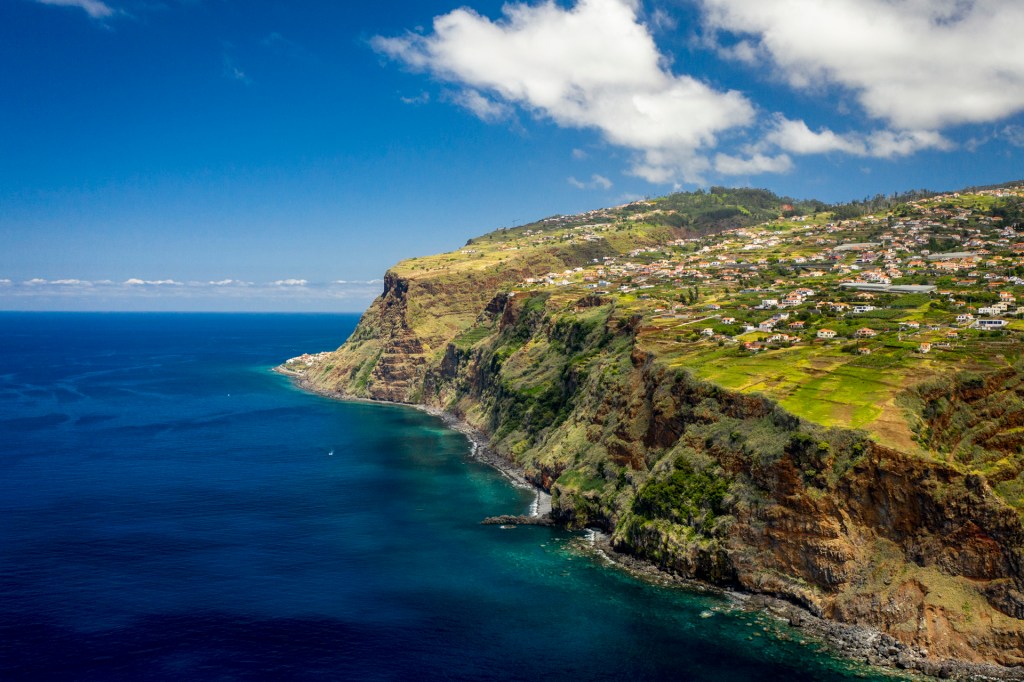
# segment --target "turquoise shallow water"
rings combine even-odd
[[[0,675],[0,679],[173,680],[280,679],[284,680],[529,679],[836,680],[875,676],[799,642],[804,637],[759,615],[734,610],[720,597],[645,585],[582,549],[582,535],[541,528],[497,529],[478,525],[485,515],[525,512],[533,495],[508,484],[498,473],[470,458],[467,440],[429,416],[408,408],[334,402],[301,392],[268,369],[290,355],[335,347],[355,326],[355,316],[297,315],[170,315],[0,314]]]

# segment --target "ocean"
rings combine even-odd
[[[522,679],[746,681],[881,679],[881,674],[831,657],[820,644],[762,614],[746,612],[721,595],[648,584],[627,574],[588,549],[586,534],[539,527],[502,528],[478,524],[485,516],[524,513],[535,497],[471,457],[469,442],[438,419],[406,407],[336,402],[305,393],[270,368],[291,356],[335,348],[355,328],[356,315],[79,314],[0,313],[0,680],[453,680]]]

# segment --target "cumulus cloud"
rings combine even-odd
[[[115,12],[110,6],[99,0],[35,0],[40,3],[48,5],[70,7],[76,7],[85,11],[90,17],[98,19],[104,18],[112,16]]]
[[[783,79],[796,88],[834,84],[851,90],[868,115],[901,130],[938,130],[955,124],[992,122],[1024,110],[1024,51],[1017,48],[1024,25],[1024,4],[1016,0],[701,0],[705,11],[705,23],[712,32],[723,32],[740,41],[723,51],[741,61],[756,63],[760,54],[769,56]],[[905,140],[891,144],[894,152],[916,143]]]
[[[719,153],[717,153],[714,162],[715,170],[724,175],[754,175],[766,173],[782,173],[791,170],[793,165],[790,157],[784,153],[774,156],[756,153],[746,158]]]
[[[791,120],[784,117],[778,117],[771,131],[766,135],[765,141],[775,145],[784,150],[797,154],[817,154],[838,151],[862,156],[866,154],[866,146],[862,140],[856,140],[849,136],[844,136],[827,129],[823,129],[816,132],[811,130],[803,120]]]
[[[304,287],[308,285],[308,281],[304,279],[284,279],[271,282],[271,286],[282,287]]]
[[[764,56],[764,50],[759,49],[757,45],[749,40],[741,40],[731,45],[722,45],[714,41],[711,42],[711,47],[715,48],[719,55],[727,59],[740,62],[752,66],[756,66]]]
[[[636,0],[580,0],[568,10],[552,2],[531,6],[520,3],[506,4],[503,19],[494,22],[468,9],[459,9],[435,18],[432,33],[373,38],[372,45],[379,53],[463,87],[460,103],[487,121],[506,115],[513,104],[564,127],[596,130],[610,143],[638,152],[631,172],[655,182],[698,181],[710,165],[706,157],[722,132],[751,124],[755,117],[754,106],[739,92],[719,90],[691,76],[673,74],[666,66],[669,60],[660,53],[648,28],[640,22]]]
[[[12,285],[12,280],[7,278],[2,278],[4,279],[0,279],[0,286],[8,286]]]
[[[613,185],[612,181],[601,175],[597,174],[593,174],[590,180],[586,182],[578,180],[574,177],[569,177],[567,180],[569,184],[578,189],[594,189],[609,190]]]
[[[788,152],[801,155],[839,152],[862,157],[891,158],[909,155],[925,149],[949,150],[953,146],[951,142],[935,131],[894,131],[884,130],[867,133],[849,133],[841,134],[825,128],[813,132],[803,120],[791,120],[778,115],[762,141]]]

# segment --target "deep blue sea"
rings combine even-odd
[[[866,672],[829,657],[801,634],[760,615],[736,610],[722,597],[650,585],[630,577],[587,550],[584,535],[543,528],[502,529],[478,524],[487,515],[525,512],[534,497],[471,458],[467,440],[430,416],[408,408],[335,402],[304,393],[269,369],[289,356],[336,347],[356,325],[355,315],[41,314],[0,313],[0,680],[449,680],[513,679],[771,681],[860,679]]]

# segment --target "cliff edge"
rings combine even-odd
[[[550,284],[551,277],[675,241],[706,239],[681,227],[650,223],[627,237],[572,225],[534,233],[552,237],[525,249],[522,235],[492,235],[455,253],[403,262],[386,274],[384,289],[342,347],[297,370],[312,387],[349,396],[431,406],[454,414],[488,435],[494,450],[523,469],[530,481],[552,493],[554,517],[572,527],[595,526],[610,532],[615,550],[644,559],[671,573],[789,600],[826,619],[874,628],[914,653],[912,666],[931,671],[943,660],[1007,666],[1011,679],[1024,671],[1024,528],[1019,510],[985,471],[943,451],[933,441],[952,438],[948,410],[933,407],[940,398],[953,401],[958,415],[1016,386],[1012,358],[991,378],[957,392],[958,367],[951,368],[948,391],[933,382],[916,391],[912,383],[899,388],[906,432],[929,431],[904,449],[887,434],[795,414],[768,391],[738,390],[707,379],[663,352],[663,336],[651,332],[658,303],[613,292]],[[1005,463],[1004,483],[1019,471]],[[1006,417],[1006,401],[992,410]]]

